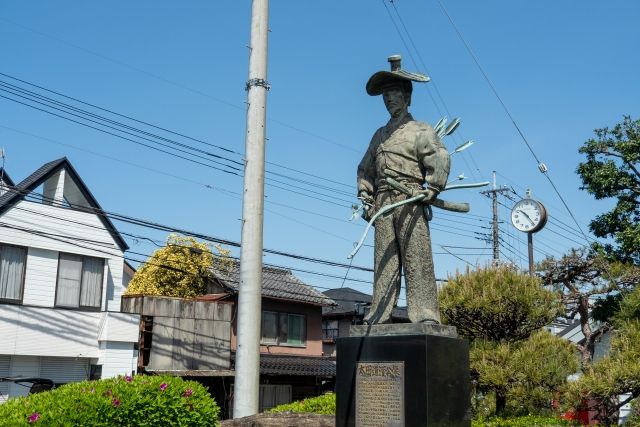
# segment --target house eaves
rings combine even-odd
[[[82,194],[89,203],[90,207],[70,205],[69,208],[97,215],[107,230],[116,242],[122,251],[127,251],[129,247],[108,217],[106,215],[97,201],[66,157],[46,163],[18,184],[11,188],[4,194],[0,198],[0,214],[4,213],[18,202],[25,199],[27,195],[60,170],[64,169],[75,183]]]

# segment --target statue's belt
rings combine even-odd
[[[469,212],[470,208],[469,203],[457,202],[452,202],[440,199],[436,197],[430,201],[426,201],[426,194],[423,199],[416,202],[418,202],[431,205],[438,208],[445,210],[464,213]],[[420,193],[411,189],[404,184],[399,182],[392,178],[388,177],[384,179],[390,188],[405,194],[410,197],[416,196]]]

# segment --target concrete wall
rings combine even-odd
[[[122,307],[124,311],[139,313],[153,318],[151,350],[147,370],[201,370],[230,369],[230,345],[232,305],[223,303],[207,301],[196,301],[165,297],[123,297]]]

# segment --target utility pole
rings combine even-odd
[[[234,418],[249,416],[258,413],[259,405],[259,375],[261,316],[262,260],[263,252],[264,182],[265,155],[266,92],[270,89],[267,80],[268,14],[268,0],[253,0],[252,7],[250,54],[248,80],[246,84],[248,106],[245,145],[245,163],[241,249],[240,254],[240,278],[238,302],[236,367],[233,414]]]
[[[487,190],[480,192],[488,197],[492,198],[493,211],[492,226],[493,257],[493,262],[496,266],[499,262],[499,231],[498,208],[498,203],[497,198],[498,194],[502,193],[506,193],[510,191],[510,189],[505,187],[497,188],[496,183],[496,173],[497,172],[493,171],[493,185],[492,190]]]

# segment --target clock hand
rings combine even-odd
[[[532,225],[535,225],[535,223],[527,213],[521,210],[516,210],[521,213],[530,221]]]

